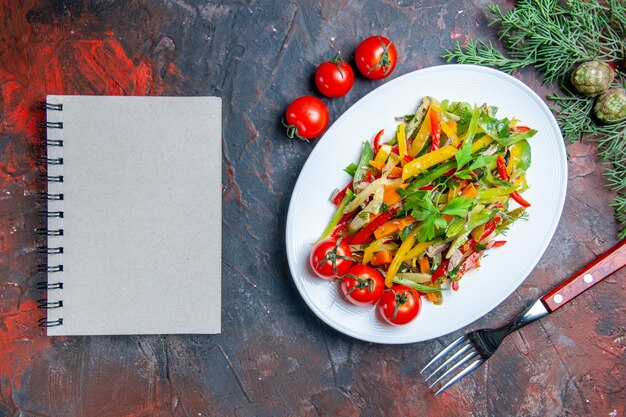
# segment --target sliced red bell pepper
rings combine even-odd
[[[355,235],[351,238],[351,244],[357,245],[358,244],[363,244],[367,242],[367,239],[371,237],[376,229],[387,221],[391,219],[399,210],[399,205],[398,207],[394,207],[387,211],[381,214],[376,217],[368,224]]]
[[[504,181],[509,181],[510,179],[509,175],[506,169],[506,162],[502,155],[498,155],[497,158],[497,167],[500,178]]]
[[[338,224],[347,223],[349,223],[356,215],[359,211],[359,209],[357,208],[351,212],[347,213],[342,216],[338,222]]]
[[[373,143],[373,153],[375,157],[377,155],[379,151],[381,146],[380,142],[384,133],[384,130],[380,130],[375,137]]]
[[[495,216],[485,224],[485,228],[480,238],[480,242],[481,242],[495,231],[496,228],[501,219],[499,216]],[[470,237],[467,243],[472,250],[474,249],[479,242],[472,237]]]
[[[365,181],[369,183],[371,183],[375,178],[380,177],[380,174],[374,175],[372,169],[368,169],[365,174],[364,177],[363,181]]]
[[[438,149],[440,145],[440,139],[442,130],[441,129],[440,117],[438,111],[430,111],[431,135],[432,140],[431,145],[431,152]]]
[[[351,181],[350,183],[335,195],[332,199],[332,203],[336,206],[338,206],[346,195],[347,190],[349,190],[353,191],[353,182]]]
[[[345,221],[347,222],[340,223],[336,226],[335,227],[331,233],[330,237],[334,238],[338,238],[343,231],[347,230],[349,226],[349,222]]]
[[[456,169],[452,169],[448,171],[443,174],[447,177],[450,177],[454,175],[456,173]]]
[[[460,266],[457,275],[457,279],[459,279],[467,272],[480,266],[479,260],[482,256],[482,252],[472,252],[463,262]]]
[[[411,155],[405,155],[403,158],[404,162],[406,162],[406,163],[410,162],[416,158],[409,156]]]
[[[501,155],[498,155],[497,160],[497,166],[498,172],[502,180],[509,181],[510,177],[506,169],[506,163],[504,159]],[[512,199],[522,206],[526,208],[532,205],[527,201],[516,191],[510,194]]]
[[[419,190],[433,190],[435,187],[431,185],[427,185],[420,187]]]
[[[497,240],[499,241],[495,241],[492,245],[492,247],[500,247],[505,245],[507,241],[505,240]]]
[[[491,220],[489,220],[485,226],[485,228],[483,233],[480,239],[480,241],[482,241],[494,232],[497,226],[497,225],[501,220],[502,219],[498,216],[494,216]]]
[[[431,278],[431,283],[433,283],[443,276],[444,276],[448,265],[449,261],[448,259],[445,259],[434,272]]]
[[[528,201],[523,198],[516,190],[515,192],[511,193],[511,195],[512,199],[522,206],[526,208],[530,207],[531,205]]]

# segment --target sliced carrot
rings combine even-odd
[[[383,168],[384,168],[385,164],[384,162],[379,162],[375,160],[370,160],[369,163],[369,165],[377,169],[377,170],[382,172]]]
[[[429,273],[430,271],[430,264],[427,256],[423,256],[420,258],[418,258],[418,261],[421,273]]]
[[[372,258],[370,262],[372,266],[379,266],[389,264],[392,262],[393,258],[392,254],[390,250],[383,250],[378,252],[372,257]]]
[[[393,219],[384,223],[384,224],[377,228],[374,232],[376,239],[380,239],[403,229],[417,220],[411,216],[406,216],[408,217],[397,219]]]
[[[475,187],[473,183],[471,183],[465,187],[462,192],[462,196],[463,195],[467,197],[465,198],[472,199],[478,196],[478,192]]]
[[[387,205],[387,206],[391,206],[401,201],[402,197],[395,191],[399,188],[404,189],[408,187],[408,183],[403,184],[391,184],[383,186],[385,189],[383,199],[383,203]]]
[[[438,301],[436,296],[435,293],[426,293],[426,295],[429,301],[434,302]]]
[[[400,178],[402,175],[402,168],[399,167],[395,167],[390,170],[388,175],[387,178],[391,179]]]

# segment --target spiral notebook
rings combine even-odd
[[[47,255],[47,264],[39,266],[40,272],[48,277],[37,286],[46,293],[39,302],[48,314],[40,323],[50,336],[75,335],[174,334],[207,334],[220,332],[221,292],[221,99],[216,97],[133,97],[49,95],[42,107],[47,111],[45,124],[47,151],[47,192],[41,194],[47,201],[47,227],[37,230],[47,237],[47,245],[38,249]]]

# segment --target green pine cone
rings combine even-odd
[[[609,89],[599,96],[594,106],[594,112],[597,118],[604,123],[610,124],[611,123],[616,123],[626,119],[626,93],[623,88],[614,87]]]
[[[615,77],[615,71],[606,63],[599,61],[589,61],[581,64],[574,70],[571,76],[571,83],[579,92],[587,96],[595,96],[601,94],[609,88]]]

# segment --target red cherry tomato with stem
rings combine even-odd
[[[384,320],[393,325],[403,325],[409,323],[417,316],[421,309],[421,299],[419,293],[415,290],[407,286],[397,285],[384,291],[378,304],[379,310]]]
[[[344,275],[350,268],[353,262],[352,254],[349,246],[347,242],[341,238],[330,238],[321,241],[314,246],[311,252],[309,260],[312,269],[320,278],[331,279]]]
[[[287,129],[287,135],[290,139],[296,137],[300,139],[308,140],[313,139],[321,135],[328,126],[329,118],[329,112],[325,104],[317,98],[312,96],[301,96],[293,101],[288,107],[286,111],[285,120],[283,123]]]
[[[393,71],[396,65],[398,57],[396,48],[392,41],[383,36],[371,36],[360,43],[356,50],[355,55],[356,66],[365,77],[372,79],[381,79],[390,75]]]
[[[355,264],[341,278],[341,288],[346,299],[352,303],[358,305],[371,305],[376,303],[380,298],[384,290],[384,279],[381,273],[372,267],[360,264]]]
[[[317,69],[315,73],[315,82],[318,89],[325,96],[333,98],[343,96],[349,92],[353,85],[354,81],[354,73],[351,66],[340,58],[339,51],[332,60],[322,63]]]

